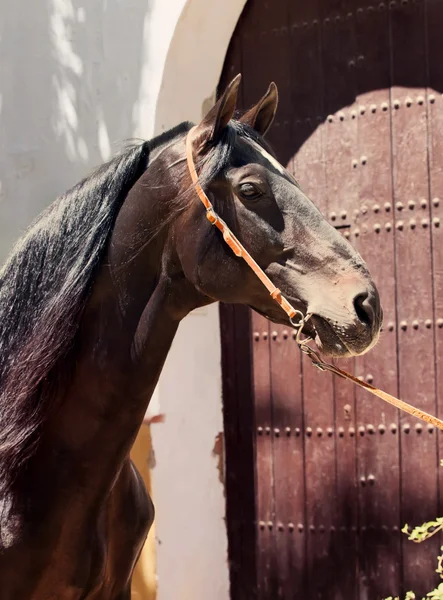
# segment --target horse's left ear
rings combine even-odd
[[[268,90],[258,103],[242,116],[238,121],[245,123],[250,126],[261,135],[264,137],[272,124],[277,110],[278,102],[278,90],[276,85],[273,81],[269,86]]]
[[[206,115],[198,126],[198,130],[202,132],[207,142],[216,142],[219,138],[223,130],[232,118],[235,111],[239,87],[241,79],[241,74],[238,74],[227,87],[223,94],[211,110]]]

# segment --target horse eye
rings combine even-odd
[[[261,192],[258,187],[253,184],[249,183],[245,183],[240,185],[239,190],[241,196],[246,199],[256,199],[260,197],[261,196]]]

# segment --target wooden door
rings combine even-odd
[[[295,174],[304,189],[327,217],[361,252],[380,290],[386,318],[380,345],[366,356],[338,364],[431,413],[442,414],[443,322],[443,255],[441,215],[443,196],[443,3],[436,0],[393,0],[387,3],[364,0],[249,0],[231,41],[221,81],[221,88],[239,71],[243,76],[240,100],[244,109],[255,103],[273,79],[280,90],[280,108],[269,138],[281,161]],[[378,600],[413,588],[420,598],[436,581],[437,538],[420,547],[407,540],[400,530],[404,523],[415,525],[438,515],[442,473],[438,464],[442,440],[436,431],[342,381],[314,369],[299,353],[289,328],[277,326],[242,308],[221,306],[227,463],[227,491],[232,599],[283,599]]]

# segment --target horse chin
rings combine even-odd
[[[314,313],[304,326],[302,332],[305,336],[312,339],[322,354],[328,357],[344,358],[358,355],[363,353],[361,350],[355,351],[347,345],[327,320],[315,314]],[[281,325],[288,325],[288,320],[286,316],[269,314],[252,306],[248,306],[253,310],[271,322]]]
[[[329,324],[320,317],[313,315],[304,325],[302,332],[305,337],[313,340],[321,352],[327,356],[350,356],[349,351]],[[288,325],[288,317],[279,313],[278,315],[269,313],[249,305],[250,308],[271,322],[280,325]]]
[[[331,357],[349,357],[355,355],[348,347],[327,321],[316,315],[312,315],[310,321],[313,332],[310,335],[313,339],[316,345],[323,355]]]
[[[379,334],[370,337],[366,335],[353,337],[342,327],[339,333],[326,319],[314,314],[309,321],[314,331],[314,335],[311,335],[321,353],[331,357],[353,357],[363,355],[375,346],[379,338]]]

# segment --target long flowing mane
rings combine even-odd
[[[96,270],[102,258],[117,214],[129,190],[147,167],[150,148],[148,141],[130,148],[97,170],[59,198],[41,215],[18,242],[0,273],[0,496],[10,482],[12,475],[31,453],[35,445],[42,420],[53,393],[50,375],[58,362],[69,351],[78,328]]]
[[[67,373],[57,371],[73,344],[97,269],[103,257],[118,213],[129,191],[148,166],[151,151],[190,129],[191,123],[183,123],[150,141],[134,146],[104,165],[60,197],[41,215],[18,242],[0,273],[0,499],[23,463],[31,456],[39,438],[39,432],[52,400],[56,397],[57,386]],[[206,187],[215,175],[228,163],[237,136],[254,140],[265,147],[263,140],[250,128],[237,122],[231,122],[232,126],[227,128],[221,140],[209,150],[198,164],[202,186]],[[183,209],[183,198],[177,197],[170,207],[171,216]]]

